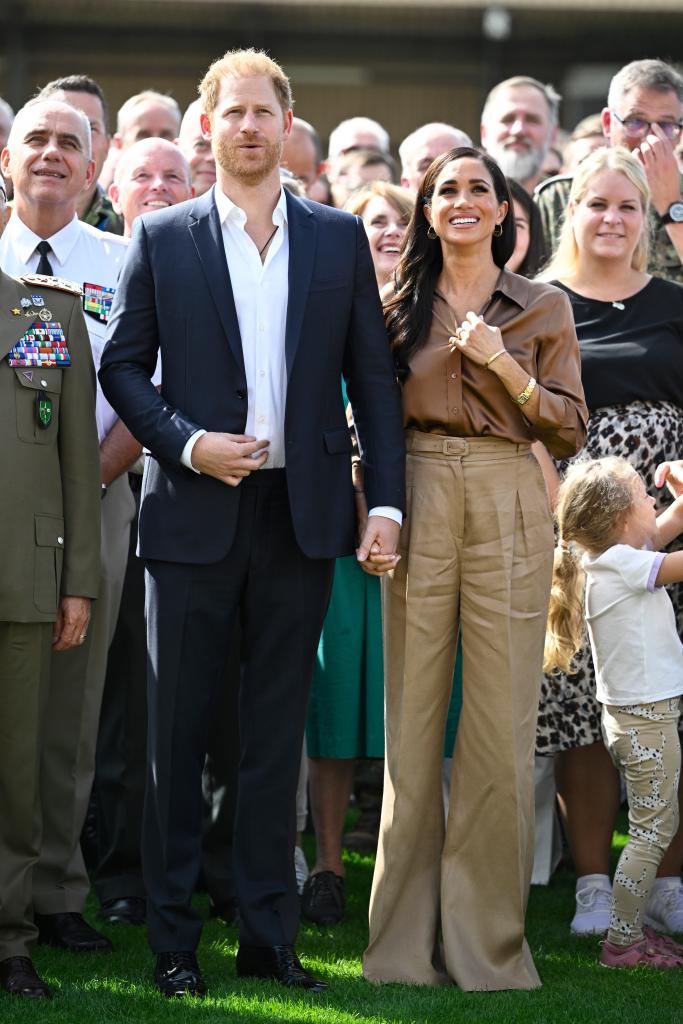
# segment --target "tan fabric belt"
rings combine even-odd
[[[530,442],[514,442],[492,437],[470,437],[466,438],[433,434],[408,429],[406,433],[406,449],[410,453],[434,454],[459,458],[466,457],[511,457],[528,454],[531,448]]]

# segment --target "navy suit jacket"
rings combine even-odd
[[[188,439],[198,429],[244,434],[247,414],[247,387],[240,334],[217,209],[211,190],[198,198],[137,219],[112,308],[100,372],[101,388],[121,418],[151,454],[146,461],[140,519],[139,552],[144,558],[208,564],[224,558],[233,543],[241,486],[233,487],[184,467],[179,458]],[[362,223],[357,217],[288,195],[289,283],[286,335],[287,391],[285,413],[285,461],[292,519],[298,545],[309,558],[336,558],[354,551],[355,515],[350,469],[351,444],[341,393],[341,374],[345,377],[362,450],[368,505],[404,506],[404,441],[399,391],[388,346],[369,249]],[[150,382],[160,349],[162,364],[161,393]]]

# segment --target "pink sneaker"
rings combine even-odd
[[[683,960],[660,945],[655,945],[649,938],[645,937],[638,942],[623,947],[613,944],[606,939],[602,944],[602,950],[600,956],[600,964],[605,967],[614,968],[645,966],[657,969],[674,969],[683,966]]]
[[[646,938],[651,944],[679,960],[679,965],[683,967],[683,946],[667,935],[660,934],[646,924],[643,928],[643,932]]]

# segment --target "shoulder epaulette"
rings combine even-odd
[[[20,277],[21,282],[28,285],[53,289],[79,296],[83,294],[83,288],[75,282],[58,277],[38,274],[27,274]]]

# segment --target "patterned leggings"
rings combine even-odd
[[[681,762],[681,753],[677,727],[679,717],[680,697],[647,704],[638,704],[618,707],[604,705],[602,711],[602,728],[606,746],[617,768],[623,772],[626,781],[629,810],[629,840],[620,857],[614,877],[612,909],[608,937],[609,942],[624,946],[638,941],[643,937],[642,924],[646,903],[660,863],[678,827],[678,786]]]

